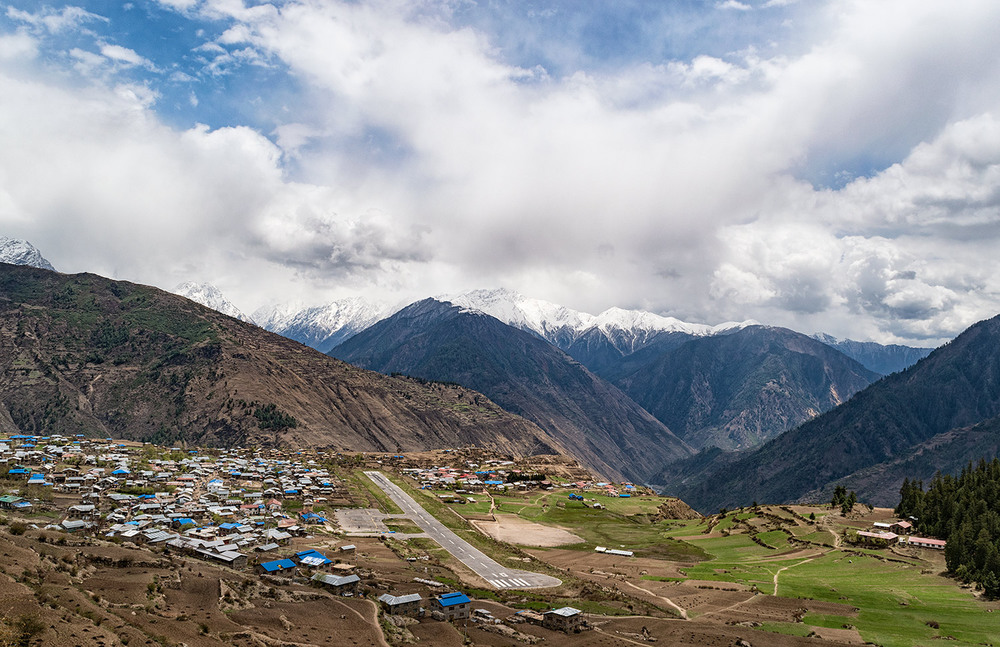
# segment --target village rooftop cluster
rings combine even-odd
[[[288,544],[292,537],[305,536],[312,530],[332,532],[327,519],[313,509],[324,504],[339,490],[334,478],[313,459],[301,460],[271,457],[244,458],[235,451],[223,451],[212,457],[195,450],[172,449],[163,459],[149,445],[57,436],[44,437],[15,435],[0,441],[0,455],[8,486],[23,484],[25,496],[9,494],[0,497],[0,507],[23,510],[36,506],[62,514],[62,520],[45,528],[70,532],[89,531],[109,539],[186,551],[234,567],[246,566],[250,553],[264,556]],[[62,508],[57,504],[78,497],[79,503]]]
[[[324,467],[317,452],[299,452],[160,448],[144,443],[54,435],[40,436],[18,434],[0,438],[0,509],[51,517],[50,524],[31,524],[37,529],[87,535],[193,557],[240,570],[251,568],[263,579],[296,577],[346,597],[358,596],[363,571],[343,560],[355,554],[356,546],[347,542],[330,550],[333,557],[313,548],[294,551],[293,539],[337,540],[340,534],[330,515],[331,504],[350,505],[345,485]],[[559,487],[546,478],[528,479],[507,460],[489,459],[483,468],[472,462],[467,469],[406,467],[402,469],[428,488],[526,489]],[[450,592],[425,598],[419,593],[381,595],[377,601],[392,615],[499,624],[486,609],[472,609],[472,601],[462,592]],[[511,618],[512,622],[531,622],[554,630],[577,631],[587,626],[583,612],[570,606],[539,613],[524,611]],[[409,464],[403,456],[360,455],[353,457],[368,465]],[[606,483],[577,482],[560,486],[596,488],[617,497],[617,488]],[[440,588],[440,582],[416,579]],[[631,492],[636,487],[625,483],[621,487]]]

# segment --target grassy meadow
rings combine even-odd
[[[542,524],[567,528],[585,541],[565,548],[591,551],[598,545],[634,550],[637,557],[649,557],[695,564],[681,568],[683,578],[658,578],[662,581],[702,580],[738,583],[767,595],[777,594],[787,598],[804,598],[850,605],[859,609],[855,616],[806,615],[802,623],[767,622],[760,630],[806,636],[814,627],[843,628],[856,627],[865,641],[886,647],[947,644],[976,646],[1000,644],[1000,607],[978,599],[972,591],[941,575],[944,569],[940,554],[917,553],[910,559],[886,551],[835,545],[846,524],[834,513],[817,513],[818,523],[807,523],[778,508],[766,507],[765,512],[745,510],[701,520],[662,520],[655,516],[664,499],[655,496],[607,497],[584,492],[585,502],[567,499],[571,490],[494,495],[496,511]],[[490,513],[490,497],[479,493],[471,495],[477,502],[462,505],[434,502],[433,507],[448,508],[461,515],[473,518]],[[436,499],[436,493],[423,491],[422,500]]]

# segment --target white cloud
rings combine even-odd
[[[194,9],[198,5],[200,0],[154,0],[158,3],[168,8],[184,12]]]
[[[722,236],[730,260],[714,277],[712,289],[718,298],[758,309],[756,317],[769,321],[799,310],[808,314],[812,305],[835,325],[849,331],[852,317],[862,316],[894,339],[943,339],[1000,309],[1000,261],[995,252],[1000,235],[1000,121],[992,115],[981,115],[949,125],[935,140],[917,145],[907,158],[871,178],[858,179],[839,191],[817,191],[800,186],[797,196],[749,223],[724,229]]]
[[[212,129],[202,126],[177,133],[161,124],[150,111],[155,95],[142,84],[67,90],[0,74],[0,137],[5,143],[1,160],[0,227],[34,241],[66,271],[88,271],[170,287],[191,273],[193,261],[207,280],[254,280],[232,292],[244,301],[264,286],[275,294],[292,294],[296,276],[324,277],[379,271],[395,262],[419,262],[423,256],[419,231],[395,225],[382,217],[340,210],[344,201],[328,188],[288,182],[280,167],[281,151],[263,136],[246,127]]]
[[[0,61],[18,59],[32,59],[38,54],[38,41],[26,33],[15,33],[13,34],[0,35]]]
[[[75,60],[75,68],[84,76],[93,76],[99,72],[107,63],[107,59],[99,54],[87,51],[80,48],[72,48],[69,53],[71,57]]]
[[[155,65],[150,61],[133,50],[125,47],[113,44],[101,44],[100,49],[101,55],[115,62],[129,66],[137,66],[152,70],[155,70]]]
[[[294,123],[280,125],[274,132],[278,145],[287,157],[299,157],[301,149],[322,134],[314,128],[306,124]]]
[[[65,7],[59,11],[47,6],[36,12],[32,12],[21,10],[8,6],[6,14],[9,19],[42,29],[52,33],[57,33],[76,29],[87,22],[107,22],[107,18],[87,11],[79,7],[71,6]]]
[[[271,141],[249,128],[170,130],[157,119],[155,86],[119,86],[100,71],[119,65],[142,66],[149,62],[132,50],[73,51],[75,64],[105,85],[74,89],[1,77],[0,132],[17,145],[0,153],[0,192],[11,213],[37,215],[32,232],[20,217],[15,223],[61,267],[84,269],[100,258],[105,271],[170,287],[185,279],[220,281],[243,310],[295,290],[307,299],[339,289],[395,291],[417,296],[499,283],[589,311],[630,303],[705,322],[749,318],[845,336],[937,341],[1000,309],[1000,278],[994,251],[1000,228],[1000,45],[989,30],[1000,21],[1000,5],[987,2],[833,2],[795,9],[810,12],[794,46],[584,69],[563,76],[510,64],[485,32],[450,26],[448,7],[391,0],[351,3],[314,0],[248,7],[236,0],[166,3],[219,22],[223,36],[197,49],[211,75],[234,75],[245,65],[285,67],[301,89],[288,113],[269,114]],[[875,156],[886,165],[838,190],[815,188],[800,178],[827,164],[834,172],[858,173],[857,160]],[[28,134],[2,131],[43,105]],[[65,234],[89,242],[86,254],[59,238]]]
[[[225,45],[231,45],[249,42],[251,38],[250,30],[245,25],[239,24],[228,29],[218,38],[218,42]]]

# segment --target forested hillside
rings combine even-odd
[[[964,582],[974,582],[983,589],[986,596],[992,599],[1000,598],[1000,460],[995,458],[989,462],[982,460],[974,467],[970,463],[957,477],[939,474],[934,477],[925,492],[922,481],[905,480],[900,492],[900,502],[896,509],[897,515],[914,517],[916,529],[921,533],[946,539],[945,557],[949,571]]]

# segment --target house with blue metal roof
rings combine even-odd
[[[435,610],[441,613],[447,621],[458,619],[465,619],[469,617],[471,609],[471,601],[464,593],[458,592],[453,592],[434,597]]]
[[[293,559],[302,565],[314,568],[331,564],[333,561],[321,553],[313,549],[296,552]]]
[[[285,572],[294,570],[296,567],[296,563],[289,559],[280,559],[271,561],[259,563],[257,567],[260,572],[267,574],[280,574]]]
[[[304,512],[300,515],[304,523],[326,523],[327,519],[317,514],[310,512]]]

